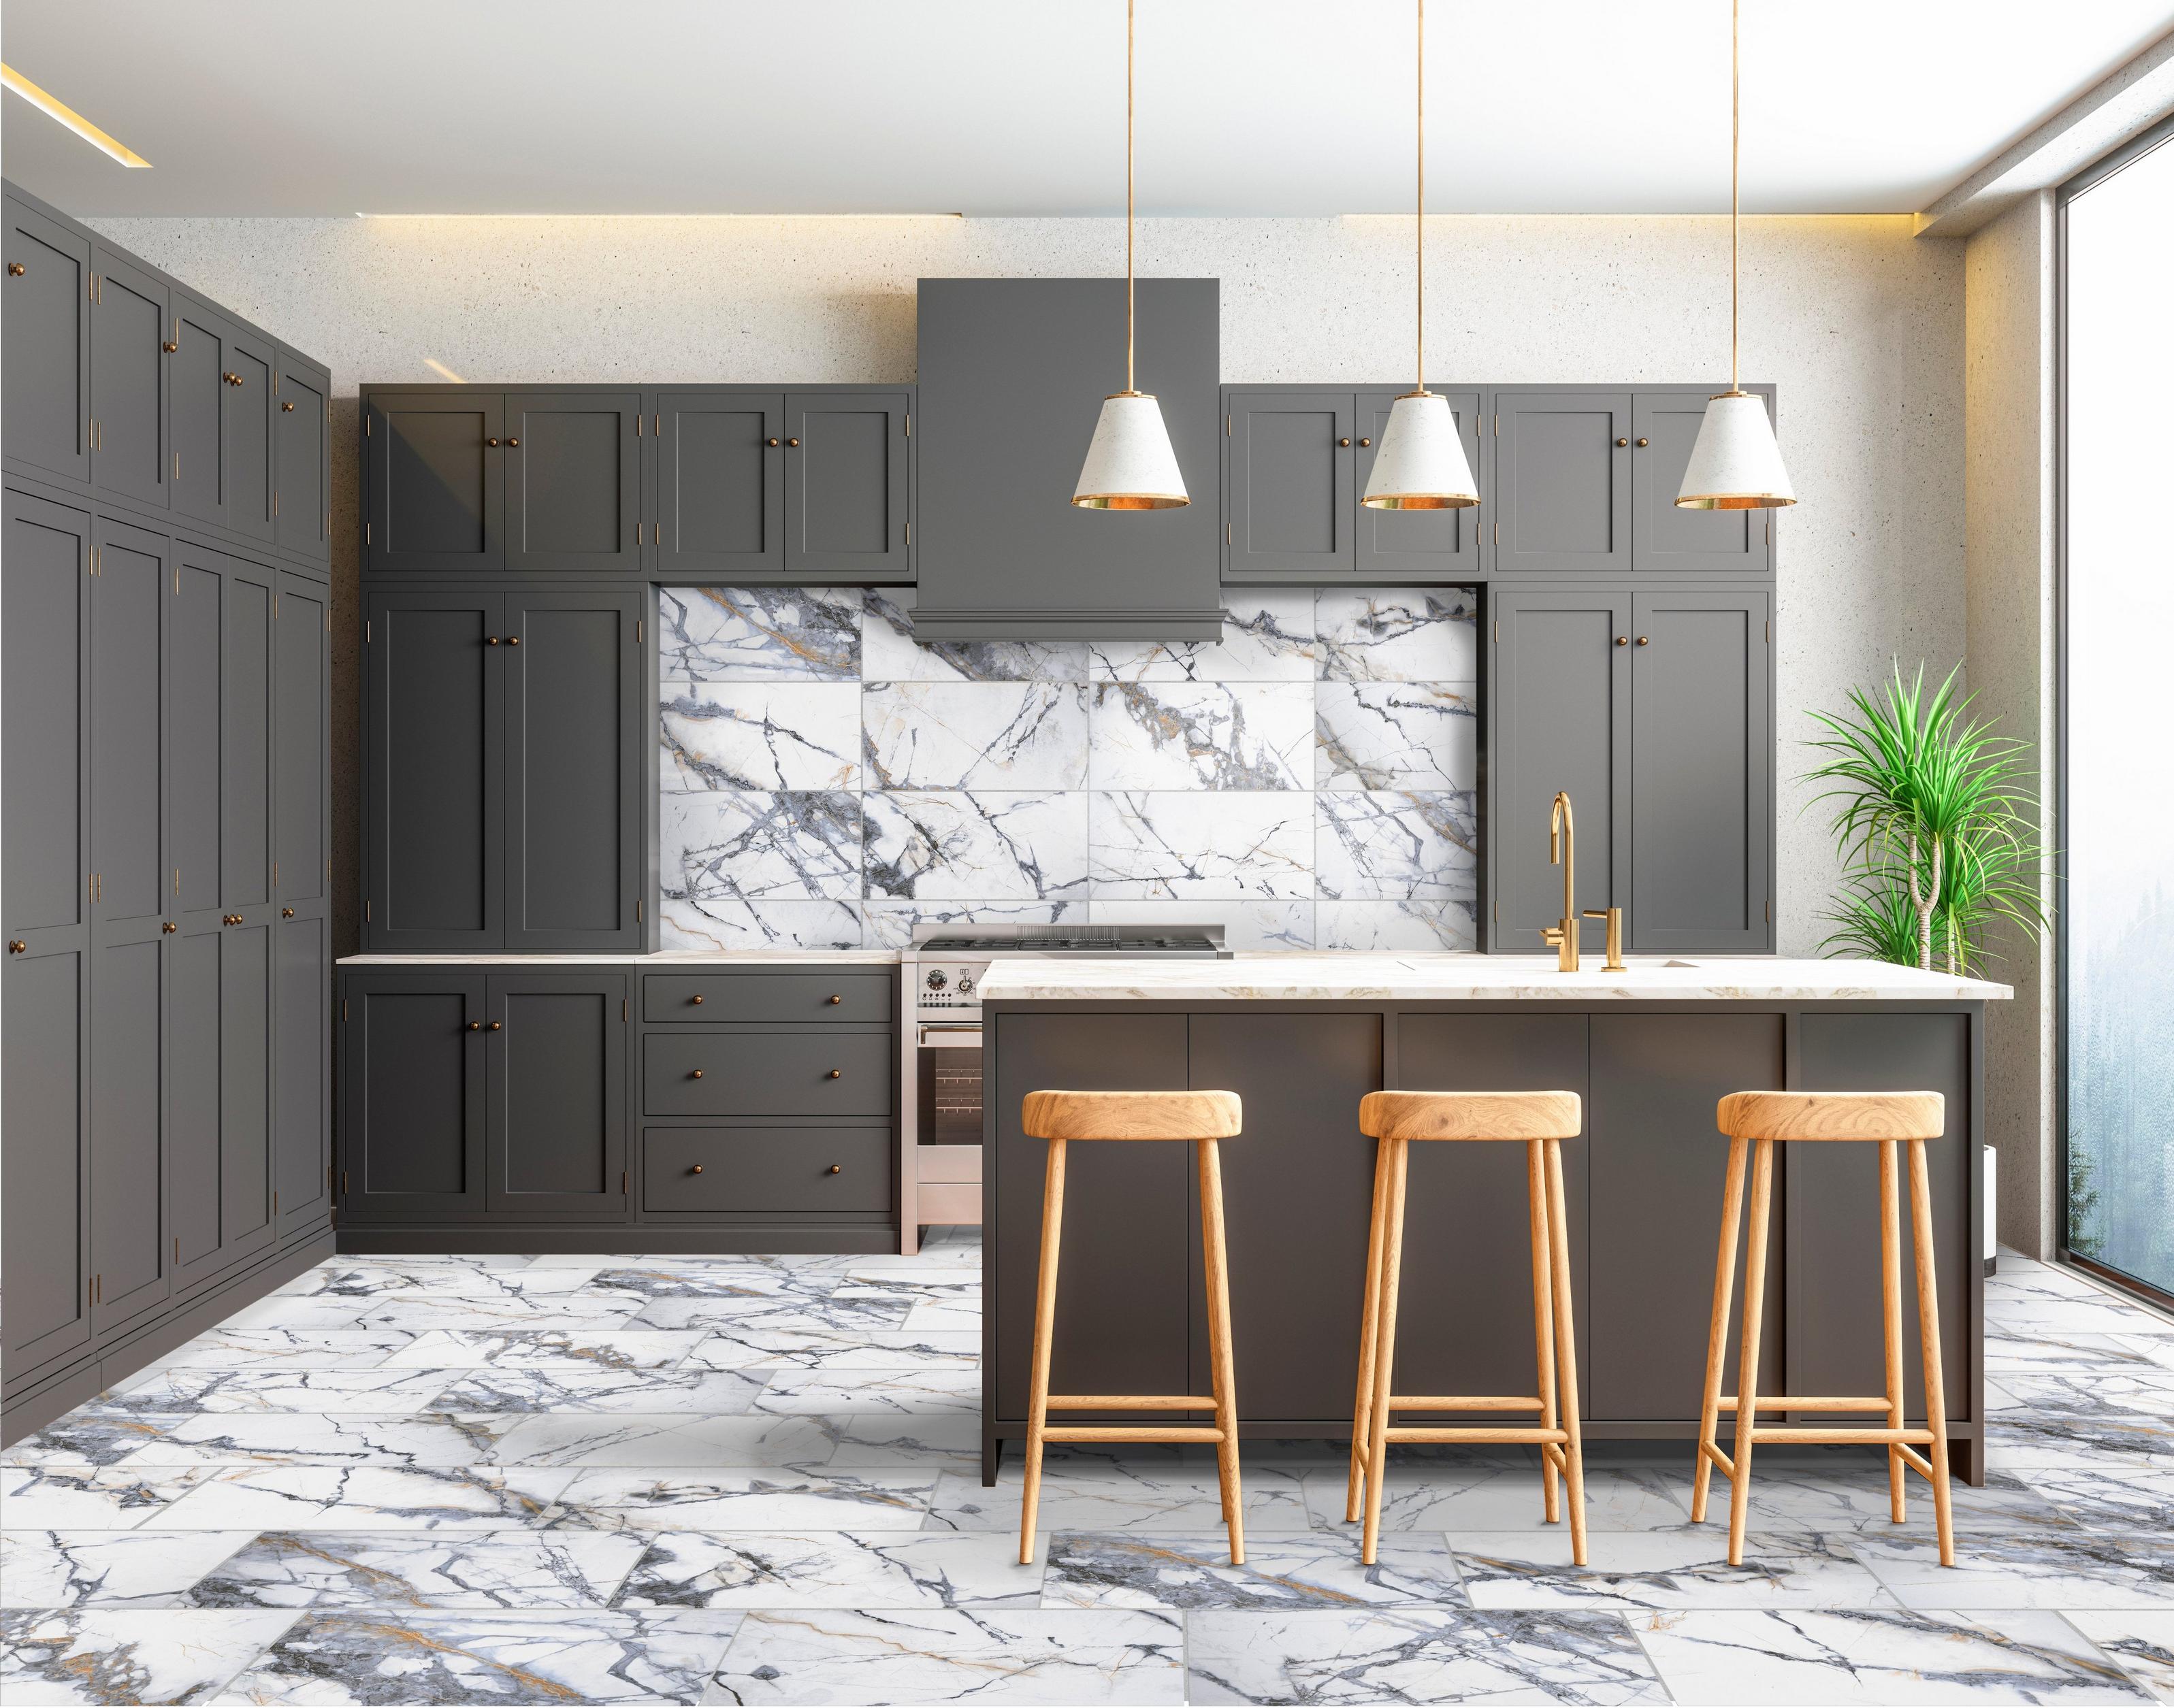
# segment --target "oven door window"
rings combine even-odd
[[[949,1032],[925,1031],[918,1053],[918,1142],[925,1145],[980,1145],[982,1141],[982,1053],[979,1028]]]

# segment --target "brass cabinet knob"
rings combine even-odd
[[[12,277],[24,276],[26,269],[22,262],[8,262],[7,269],[8,274]]]
[[[282,907],[282,917],[290,919],[295,917],[295,910],[290,907]]]
[[[21,939],[10,939],[8,945],[8,954],[19,954],[27,951],[27,943]]]
[[[511,636],[507,639],[507,645],[516,647],[522,643],[518,636]]]
[[[834,1176],[841,1173],[841,1165],[833,1164],[826,1170],[827,1174]]]
[[[281,407],[283,413],[291,413],[295,406],[291,401],[282,401]]]
[[[485,636],[485,645],[495,646],[500,644],[500,637],[494,635]]]
[[[173,934],[177,929],[176,924],[172,921],[162,922],[161,930],[163,934]]]
[[[788,437],[786,441],[787,448],[797,448],[800,446],[801,441],[798,437]]]
[[[521,443],[520,440],[514,436],[509,436],[506,441],[508,448],[518,448]]]
[[[833,1068],[828,1072],[826,1078],[831,1079],[839,1079],[841,1076],[841,1069]]]
[[[698,1068],[691,1070],[690,1076],[692,1079],[700,1080],[704,1077],[704,1070]]]
[[[162,349],[165,353],[170,354],[176,353],[178,349],[177,343],[171,341],[166,341],[162,343]]]
[[[832,994],[827,999],[828,1005],[838,1005],[841,1003],[842,998],[841,995]]]
[[[1362,436],[1358,442],[1360,448],[1370,448],[1372,443],[1371,437]]]
[[[776,448],[779,446],[781,441],[777,436],[769,436],[765,441],[766,446],[771,448]]]
[[[489,447],[496,447],[500,441],[495,436],[488,436],[485,441],[486,446]]]
[[[1352,442],[1349,436],[1339,436],[1337,442],[1339,448],[1349,448]]]
[[[700,1176],[703,1171],[703,1165],[700,1164],[691,1165],[690,1172],[694,1175]]]
[[[1644,448],[1649,446],[1650,441],[1647,437],[1641,436],[1636,440],[1636,447]]]
[[[700,994],[695,994],[690,999],[691,1005],[699,1006],[703,1004],[705,1001],[704,996]]]
[[[1618,635],[1614,640],[1614,645],[1619,647],[1628,646],[1628,636]]]
[[[1618,436],[1614,441],[1615,446],[1620,448],[1627,446],[1630,443],[1629,438]]]
[[[494,1032],[502,1030],[502,1022],[494,1020],[488,1023],[485,1030]]]
[[[467,1030],[474,1031],[481,1030],[481,1022],[469,1019],[467,1023]]]
[[[1641,635],[1636,638],[1636,644],[1641,647],[1649,645],[1649,636]]]

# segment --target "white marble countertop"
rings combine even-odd
[[[1559,971],[1553,956],[1299,953],[1241,954],[1229,960],[998,959],[981,981],[984,1003],[1025,1001],[1264,1001],[1498,1000],[1575,1003],[1667,1000],[1813,1001],[1969,1001],[2004,999],[2014,994],[2007,986],[1872,961],[1721,956],[1632,957],[1625,972],[1603,971],[1597,954],[1576,974]]]
[[[363,954],[340,958],[337,965],[346,967],[462,967],[466,966],[634,965],[664,971],[723,965],[774,966],[859,965],[894,965],[900,960],[896,950],[818,951],[660,951],[653,953],[462,953]]]

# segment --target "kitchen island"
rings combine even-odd
[[[1021,1132],[1020,1100],[1031,1089],[1230,1089],[1244,1100],[1244,1135],[1222,1145],[1239,1412],[1247,1437],[1347,1437],[1355,1379],[1375,1147],[1356,1127],[1360,1097],[1374,1089],[1573,1089],[1585,1100],[1585,1132],[1564,1147],[1584,1432],[1587,1442],[1662,1438],[1695,1439],[1727,1146],[1714,1125],[1717,1100],[1739,1089],[1936,1089],[1947,1100],[1945,1137],[1928,1145],[1952,1468],[1975,1484],[1984,1478],[1981,1132],[1984,1003],[2011,995],[2007,986],[1881,964],[1744,957],[1634,960],[1625,971],[1560,972],[1551,957],[1290,954],[1173,962],[998,960],[982,984],[985,1044],[983,1473],[992,1481],[1005,1440],[1024,1438],[1046,1148]],[[1052,1376],[1068,1392],[1205,1393],[1207,1349],[1192,1152],[1183,1144],[1073,1145],[1069,1159]],[[1402,1392],[1528,1393],[1534,1349],[1522,1148],[1471,1144],[1414,1147],[1395,1383]],[[1877,1150],[1871,1145],[1797,1145],[1779,1151],[1760,1389],[1804,1394],[1879,1392],[1883,1384]],[[1916,1345],[1915,1297],[1905,1284],[1905,1346]],[[1914,1358],[1905,1358],[1912,1419],[1921,1403]]]

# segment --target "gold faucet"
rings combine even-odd
[[[1574,826],[1571,798],[1566,792],[1557,792],[1551,809],[1549,837],[1550,864],[1560,864],[1564,871],[1563,914],[1558,926],[1542,928],[1543,942],[1559,949],[1559,970],[1567,972],[1578,971],[1580,965],[1579,943],[1580,927],[1575,895]]]

